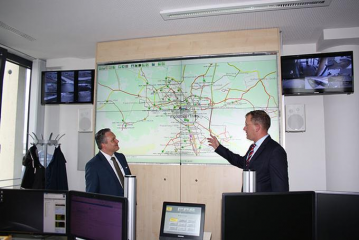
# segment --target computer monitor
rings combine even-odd
[[[336,240],[338,239],[355,240],[359,239],[359,193],[349,192],[316,192],[317,212],[317,226],[316,230],[317,236],[316,240]]]
[[[205,204],[193,203],[165,202],[164,202],[163,205],[161,222],[160,233],[160,240],[173,239],[181,239],[202,240],[204,234]]]
[[[314,225],[315,217],[314,213],[315,207],[315,196],[314,192],[287,192],[285,193],[224,193],[222,196],[222,240],[235,240],[242,239],[261,240],[265,239],[288,240],[314,240]]]
[[[14,189],[0,189],[0,234],[23,234],[46,235],[67,235],[67,225],[66,223],[68,215],[67,200],[68,192],[64,191],[36,190]]]
[[[127,198],[122,197],[75,191],[69,191],[69,205],[70,210],[69,227],[70,237],[76,237],[91,240],[127,240]]]

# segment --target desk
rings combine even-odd
[[[27,235],[20,234],[16,234],[12,235],[12,240],[46,240],[67,240],[67,237],[65,236],[55,236],[33,235]]]

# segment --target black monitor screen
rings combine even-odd
[[[67,235],[67,225],[66,223],[68,214],[67,207],[67,192],[63,192],[42,190],[5,189],[4,189],[0,189],[0,233],[27,234],[62,235]]]
[[[73,102],[75,101],[74,96],[74,90],[75,92],[74,84],[75,72],[73,71],[63,71],[65,72],[61,72],[61,101],[62,103]]]
[[[359,193],[349,193],[341,192],[342,193],[327,192],[319,193],[316,193],[317,197],[317,240],[336,240],[340,239],[353,240],[359,240]]]
[[[57,81],[58,83],[57,77],[58,79],[58,73],[56,72],[47,72],[43,74],[43,94],[42,99],[44,103],[56,103],[58,100],[58,96],[57,92],[58,90],[58,86]]]
[[[314,192],[289,192],[287,193],[224,193],[222,197],[222,240],[235,240],[242,239],[261,240],[265,239],[286,240],[314,240]]]
[[[285,56],[281,57],[282,90],[284,95],[294,95],[325,94],[354,93],[354,87],[353,58],[353,52],[334,52],[332,53],[325,53],[301,55]]]
[[[125,240],[127,235],[127,198],[83,192],[70,191],[69,195],[70,203],[69,201],[71,214],[70,217],[70,236],[92,240]]]

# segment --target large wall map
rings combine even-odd
[[[243,130],[246,112],[256,109],[263,109],[271,116],[272,124],[270,131],[271,137],[279,142],[279,114],[277,60],[277,54],[234,56],[180,60],[123,63],[98,66],[97,85],[96,120],[96,131],[102,128],[111,128],[119,140],[120,152],[124,153],[129,162],[152,163],[192,163],[227,164],[227,161],[218,156],[208,144],[206,139],[211,133],[217,137],[223,145],[237,153],[244,154],[250,144]]]

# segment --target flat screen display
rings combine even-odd
[[[317,204],[317,240],[336,240],[338,239],[355,240],[359,239],[359,193],[341,192],[316,192]]]
[[[313,240],[314,236],[315,216],[314,212],[315,208],[315,197],[314,192],[290,192],[286,193],[224,193],[222,196],[222,240],[229,240],[247,239],[256,240],[271,239],[280,240]]]
[[[217,137],[221,144],[235,152],[245,153],[251,143],[246,137],[244,131],[237,131],[244,128],[245,115],[252,110],[265,110],[271,118],[270,136],[280,143],[280,108],[277,54],[272,52],[260,54],[228,55],[186,58],[162,59],[132,62],[112,63],[104,65],[98,65],[96,84],[96,131],[105,128],[109,128],[122,139],[122,148],[128,162],[137,163],[205,164],[228,164],[228,162],[217,154],[213,150],[207,143],[207,137],[211,134]]]
[[[67,219],[68,215],[67,200],[67,192],[58,191],[36,190],[12,189],[0,189],[0,233],[11,234],[28,234],[51,235],[67,235]]]
[[[302,55],[284,56],[281,57],[282,90],[283,95],[299,95],[322,94],[339,94],[344,93],[348,94],[354,92],[353,54],[354,53],[349,51],[347,52],[338,52]]]
[[[44,103],[57,103],[58,101],[58,96],[57,92],[58,90],[58,86],[57,82],[58,74],[57,72],[48,72],[43,74],[43,94],[42,99]]]
[[[93,71],[91,70],[85,70],[81,71],[78,71],[78,97],[77,95],[78,102],[83,103],[93,102],[93,96],[94,88],[93,90],[94,84],[94,80]]]
[[[64,103],[74,102],[74,96],[75,86],[74,82],[75,78],[75,73],[74,71],[70,71],[68,72],[61,72],[61,102]]]
[[[160,235],[160,240],[169,238],[173,239],[198,239],[202,239],[204,234],[205,206],[204,204],[190,203],[186,203],[164,202],[163,205],[161,222]]]
[[[92,240],[127,240],[127,198],[105,195],[73,191],[70,191],[69,195],[70,213],[71,211],[70,220],[70,235],[73,237],[77,237]]]
[[[94,70],[71,70],[69,71],[48,71],[42,72],[42,104],[56,104],[89,103],[93,103],[94,83]]]

